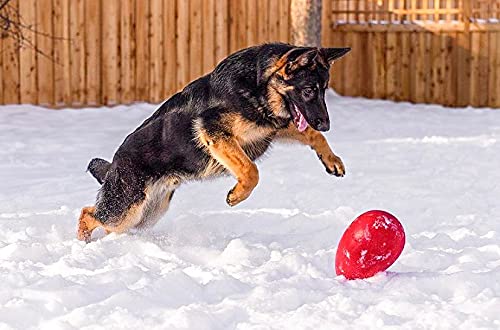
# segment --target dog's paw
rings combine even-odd
[[[328,174],[334,175],[338,177],[343,177],[345,174],[345,167],[341,159],[338,157],[332,154],[333,155],[319,156],[319,157],[325,167],[326,170]]]
[[[237,184],[234,188],[229,191],[226,198],[226,203],[230,206],[232,207],[247,199],[251,192],[251,190],[249,191],[243,189]]]
[[[234,191],[234,189],[233,189],[229,191],[226,198],[226,203],[230,206],[232,207],[238,204],[244,200],[245,199],[237,195]]]

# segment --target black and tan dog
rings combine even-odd
[[[90,172],[102,185],[97,197],[96,205],[83,208],[79,219],[78,238],[87,241],[96,227],[102,226],[108,232],[123,232],[131,228],[141,228],[155,224],[168,208],[175,189],[184,181],[201,179],[229,173],[237,179],[236,185],[229,191],[226,201],[232,207],[249,197],[259,180],[258,170],[253,161],[263,154],[272,142],[281,139],[292,139],[308,145],[315,151],[329,173],[339,177],[346,173],[341,159],[333,153],[320,131],[329,131],[330,123],[324,98],[329,79],[329,69],[332,62],[348,52],[350,48],[325,48],[297,47],[286,44],[274,43],[244,49],[227,57],[210,73],[194,81],[162,104],[158,110],[132,133],[128,136],[116,152],[111,163],[101,159],[93,159],[89,165]]]

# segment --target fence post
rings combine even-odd
[[[303,0],[292,0],[290,10],[291,15],[290,19],[292,31],[292,42],[297,45],[306,46],[314,46],[318,47],[321,43],[321,16],[322,0],[316,0],[311,1]]]

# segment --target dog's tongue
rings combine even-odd
[[[303,115],[299,112],[299,116],[298,127],[299,132],[303,132],[307,128],[308,124],[306,120]]]
[[[296,115],[294,119],[294,121],[299,131],[299,132],[303,132],[307,128],[308,124],[305,118],[297,107],[298,106],[294,106],[295,108]]]

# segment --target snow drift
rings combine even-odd
[[[340,97],[329,92],[327,99],[333,128],[326,136],[346,165],[347,175],[341,179],[328,176],[312,151],[300,145],[277,145],[258,164],[262,180],[248,200],[231,209],[223,201],[234,180],[229,177],[184,185],[176,192],[170,210],[155,228],[145,232],[102,236],[88,245],[75,239],[76,223],[80,208],[93,203],[99,185],[84,170],[92,157],[110,158],[125,136],[154,111],[155,105],[142,104],[105,109],[48,111],[30,106],[5,106],[0,109],[0,329],[150,328],[155,329],[251,329],[412,328],[499,328],[500,292],[500,112],[491,110],[457,109]],[[406,228],[407,242],[404,252],[388,272],[367,280],[348,281],[335,275],[334,264],[337,243],[346,227],[358,215],[369,209],[385,209],[397,216]]]

